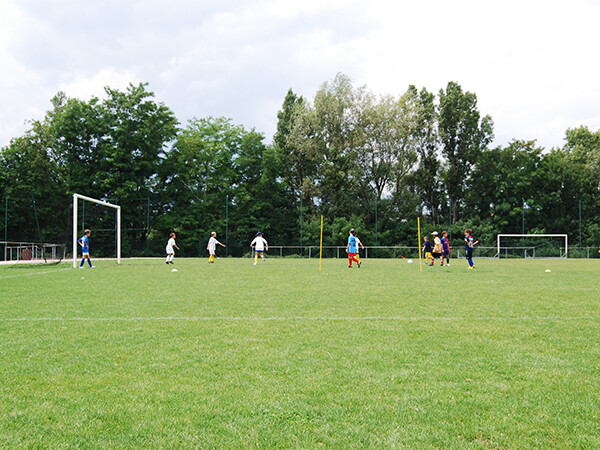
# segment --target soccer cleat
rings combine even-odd
[[[358,264],[358,268],[362,267],[361,266],[361,262],[356,263]]]
[[[348,268],[352,268],[351,264],[350,266],[349,264]]]
[[[257,265],[257,262],[254,262],[253,265]]]
[[[96,268],[96,266],[90,266],[91,269]]]
[[[79,269],[84,269],[84,266],[79,266]]]

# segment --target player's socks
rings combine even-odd
[[[91,269],[92,266],[93,268],[92,262],[91,264],[91,259],[88,259],[88,263]]]
[[[85,259],[87,258],[83,258],[81,262],[80,267],[83,267],[84,265]]]

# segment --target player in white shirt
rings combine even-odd
[[[170,235],[170,239],[168,241],[166,248],[167,257],[165,262],[167,263],[165,264],[175,264],[173,263],[174,253],[174,249],[180,250],[175,241],[176,234],[173,231]]]
[[[226,247],[225,245],[220,242],[216,239],[217,234],[213,231],[210,238],[208,242],[207,249],[209,253],[209,263],[214,263],[215,259],[215,254],[216,246],[217,244],[223,246],[221,247]]]
[[[356,248],[357,252],[355,256],[355,257],[360,263],[359,251],[359,247],[364,250],[364,247],[357,235],[356,231],[353,229],[354,230],[353,234],[356,240]]]
[[[263,232],[258,232],[256,236],[252,242],[251,242],[250,246],[255,249],[255,260],[254,265],[256,265],[258,260],[259,254],[264,262],[265,260],[264,252],[268,250],[268,245],[267,241],[263,237]]]

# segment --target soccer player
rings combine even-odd
[[[446,259],[447,265],[448,266],[450,266],[450,245],[448,236],[448,232],[444,230],[443,232],[442,230],[442,236],[441,240],[442,248],[441,264],[443,267],[444,263],[444,258]]]
[[[364,250],[364,247],[362,243],[358,237],[357,238],[357,233],[355,230],[353,234],[356,240],[356,246],[357,252],[355,256],[358,261],[360,262],[359,251],[359,247]]]
[[[89,237],[91,234],[91,229],[84,229],[84,235],[80,238],[78,240],[79,245],[82,247],[82,259],[79,268],[83,270],[85,260],[87,259],[90,268],[96,268],[92,265],[89,254]]]
[[[214,263],[215,259],[215,254],[216,246],[217,244],[222,246],[223,247],[227,247],[216,239],[217,234],[214,230],[212,233],[211,231],[211,236],[208,242],[207,249],[209,253],[209,263]]]
[[[268,245],[267,241],[263,238],[263,233],[259,231],[256,236],[251,243],[250,246],[255,249],[255,261],[253,265],[257,265],[259,254],[264,263],[265,261],[264,251],[268,251]]]
[[[170,238],[168,241],[166,248],[167,257],[165,262],[167,263],[165,264],[175,264],[173,263],[174,253],[174,249],[180,250],[175,241],[176,235],[173,231],[171,234],[170,232]]]
[[[352,268],[352,261],[356,262],[359,268],[361,264],[359,260],[356,259],[357,248],[356,239],[354,235],[355,230],[352,228],[349,233],[349,236],[347,245],[346,250],[348,254],[348,258],[349,262],[348,268]]]
[[[469,228],[467,228],[464,233],[465,233],[465,243],[466,257],[469,263],[469,269],[474,269],[475,267],[472,258],[474,245],[478,244],[478,241],[473,238],[471,234],[472,230]]]
[[[442,264],[443,266],[443,259],[441,258],[442,252],[442,246],[440,238],[438,237],[438,233],[439,232],[435,231],[431,233],[434,237],[434,246],[432,254],[432,261],[431,266],[434,266],[434,263],[436,258],[440,258]]]
[[[432,252],[433,246],[431,242],[430,241],[428,236],[424,236],[424,244],[422,250],[424,252],[426,261],[426,265],[429,265],[429,259],[433,260]]]

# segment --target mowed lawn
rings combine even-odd
[[[123,264],[99,260],[97,269],[71,270],[68,265],[30,268],[0,266],[0,446],[111,448],[202,447],[345,448],[349,447],[418,448],[600,448],[600,260],[476,260],[477,270],[467,270],[466,260],[452,261],[452,267],[423,267],[400,260],[365,260],[362,268],[347,269],[345,260],[324,260],[321,273],[318,260],[270,259],[253,267],[251,259],[219,259],[211,266],[203,259],[176,259],[172,267],[159,260],[125,260]]]

